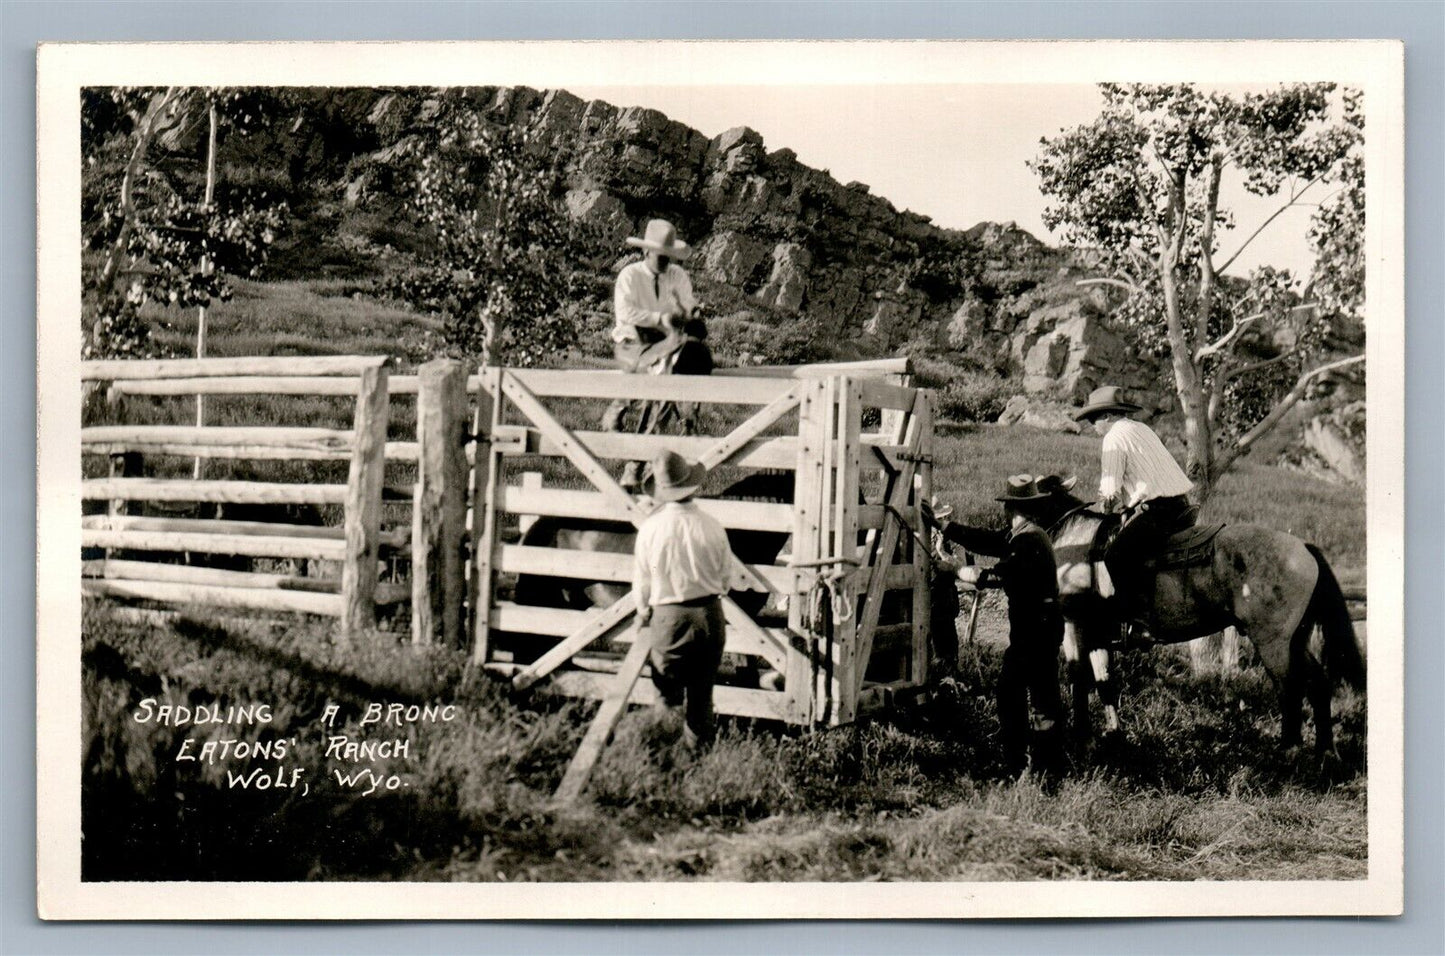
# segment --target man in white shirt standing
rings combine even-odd
[[[1104,559],[1117,594],[1137,596],[1143,583],[1138,568],[1144,559],[1158,552],[1171,534],[1195,524],[1198,512],[1187,496],[1194,486],[1151,428],[1126,416],[1142,410],[1140,405],[1127,401],[1119,386],[1103,386],[1092,391],[1085,405],[1075,413],[1074,418],[1091,422],[1097,434],[1103,437],[1099,499],[1105,511],[1125,511],[1124,523]]]
[[[708,745],[714,737],[713,687],[722,657],[726,625],[720,597],[727,592],[733,558],[725,530],[716,519],[702,511],[693,500],[706,475],[706,468],[666,451],[653,460],[647,491],[662,506],[640,526],[636,540],[633,587],[640,622],[652,644],[649,656],[653,681],[664,706],[674,711],[685,707],[684,742],[691,748]]]

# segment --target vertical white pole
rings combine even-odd
[[[211,100],[208,110],[209,131],[208,138],[206,178],[204,202],[208,208],[213,203],[216,174],[217,128],[218,117],[215,101]],[[204,358],[206,354],[207,308],[201,305],[198,309],[198,320],[196,354],[196,358]],[[196,410],[195,423],[199,427],[205,424],[204,396],[197,394],[196,399]],[[202,458],[198,457],[194,460],[193,472],[194,478],[199,480],[202,475]],[[209,256],[202,254],[199,271],[204,275],[210,270]]]

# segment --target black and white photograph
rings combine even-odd
[[[487,918],[1390,915],[1402,907],[1403,460],[1402,47],[1388,40],[1326,43],[630,43],[42,45],[39,56],[39,905],[45,918]]]

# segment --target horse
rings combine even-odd
[[[1341,679],[1357,690],[1364,690],[1366,671],[1341,588],[1326,558],[1317,547],[1287,533],[1244,522],[1196,532],[1193,560],[1159,563],[1149,591],[1138,602],[1155,644],[1180,643],[1233,626],[1250,640],[1279,693],[1282,719],[1281,744],[1290,750],[1302,745],[1303,699],[1308,697],[1315,726],[1317,756],[1321,762],[1334,754],[1331,703],[1334,683]],[[1100,530],[1109,518],[1067,492],[1058,492],[1041,505],[1042,523],[1054,541],[1065,634],[1063,649],[1072,693],[1072,720],[1079,743],[1087,743],[1092,731],[1088,705],[1091,686],[1104,705],[1106,735],[1120,735],[1119,691],[1111,672],[1110,632],[1118,634],[1119,618],[1106,609],[1102,596],[1112,590],[1104,566],[1094,553]],[[1311,646],[1316,626],[1322,637],[1321,646]]]

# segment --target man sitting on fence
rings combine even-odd
[[[725,619],[720,597],[727,592],[731,569],[731,553],[726,532],[718,521],[701,510],[693,500],[707,473],[705,468],[669,451],[655,458],[645,491],[663,505],[642,524],[635,539],[634,590],[640,624],[651,642],[649,661],[655,686],[671,720],[685,706],[684,742],[690,749],[707,745],[714,737],[713,687],[722,657],[725,638]]]
[[[683,334],[684,326],[697,316],[701,308],[694,296],[690,278],[678,263],[688,257],[691,248],[677,237],[675,227],[664,219],[649,220],[643,238],[628,237],[627,244],[644,250],[644,258],[621,269],[614,288],[614,358],[623,370],[634,373],[665,374],[670,371],[687,372],[692,370],[670,367],[687,340]],[[655,430],[662,410],[657,404],[619,399],[609,406],[601,424],[604,431],[623,431],[628,414],[635,410],[639,417],[634,430],[643,432]],[[639,484],[640,463],[629,462],[622,479],[623,487],[634,488]],[[706,353],[705,346],[694,350],[699,355]],[[710,353],[708,357],[705,373],[711,370]],[[692,338],[701,339],[694,329]]]

